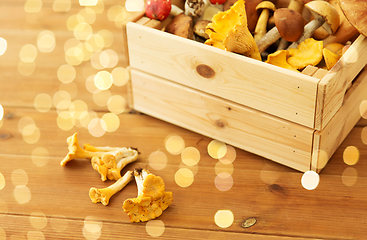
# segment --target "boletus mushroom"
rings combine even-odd
[[[191,39],[193,39],[193,21],[192,17],[188,16],[183,13],[181,13],[174,17],[170,23],[166,26],[165,31],[172,34],[186,38]]]
[[[275,26],[270,30],[257,42],[258,48],[260,53],[264,51],[272,44],[282,37],[287,41],[292,42],[297,41],[303,33],[304,21],[302,15],[296,11],[286,8],[279,8],[274,12]]]
[[[367,10],[367,4],[366,0],[340,0],[340,7],[348,21],[364,36],[367,37],[367,16],[366,18]]]

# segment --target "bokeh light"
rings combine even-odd
[[[93,32],[91,25],[85,22],[82,22],[78,24],[74,27],[73,33],[74,31],[74,37],[79,40],[86,40],[90,38]]]
[[[90,38],[85,41],[87,43],[91,46],[94,52],[100,52],[105,46],[105,41],[101,34],[96,33],[98,34],[92,34]],[[99,59],[99,56],[98,57]]]
[[[42,7],[42,0],[27,0],[25,3],[24,7],[24,11],[28,13],[37,13],[41,11]]]
[[[101,64],[103,68],[112,68],[116,66],[118,62],[119,58],[118,54],[113,50],[112,49],[109,49],[102,51],[99,57],[100,59],[100,64]]]
[[[81,6],[93,6],[97,5],[98,1],[99,0],[79,0],[80,7]]]
[[[29,217],[30,225],[31,223],[32,227],[38,230],[45,228],[48,222],[48,220],[45,214],[41,212],[33,212]]]
[[[30,63],[26,62],[20,61],[18,62],[18,66],[17,68],[19,73],[24,76],[28,76],[32,75],[35,70],[36,66],[35,62],[28,62]]]
[[[85,238],[89,240],[93,240],[98,239],[101,235],[101,231],[103,226],[103,222],[95,217],[91,216],[87,216],[84,221],[83,231],[83,235]]]
[[[113,76],[113,81],[114,85],[118,86],[122,86],[126,85],[130,78],[130,74],[128,70],[126,68],[120,67],[115,67],[111,72],[112,78]]]
[[[53,32],[48,30],[45,30],[38,34],[37,39],[37,47],[39,51],[44,52],[52,52],[54,49],[56,45],[56,43],[55,36]]]
[[[95,118],[91,120],[88,125],[88,130],[91,135],[95,137],[99,137],[103,136],[106,132],[106,124],[102,119],[98,118]]]
[[[193,166],[197,164],[200,160],[200,153],[198,149],[194,147],[188,147],[184,149],[181,154],[181,158],[182,162],[186,164],[188,166]]]
[[[343,153],[343,161],[348,165],[356,165],[359,160],[360,155],[359,150],[357,147],[353,146],[349,146],[347,147],[346,147]]]
[[[29,231],[27,234],[27,240],[44,240],[45,238],[43,233],[41,232],[43,231]]]
[[[70,103],[69,110],[71,114],[74,118],[79,119],[83,118],[84,116],[88,114],[88,107],[87,103],[81,100],[76,100]]]
[[[62,130],[67,131],[72,129],[75,125],[75,119],[69,111],[63,111],[59,113],[56,120],[57,124],[58,127]]]
[[[19,56],[22,62],[27,63],[29,63],[34,62],[38,54],[38,50],[37,49],[34,45],[30,44],[25,44],[21,49],[19,53]]]
[[[70,99],[75,98],[77,96],[78,90],[78,86],[73,82],[69,83],[61,83],[59,87],[59,91],[64,91],[68,93],[69,93]]]
[[[171,154],[173,155],[177,155],[181,153],[184,150],[185,146],[185,142],[183,138],[181,136],[172,134],[166,137],[165,142],[164,142],[166,150]]]
[[[45,148],[41,147],[36,147],[32,152],[31,157],[33,164],[34,164],[39,167],[42,167],[46,165],[49,161],[49,153]]]
[[[223,158],[226,154],[227,152],[227,148],[226,144],[220,141],[216,140],[212,140],[208,145],[207,149],[208,153],[212,158],[217,159]]]
[[[194,181],[194,175],[192,172],[192,171],[187,168],[180,168],[175,174],[175,181],[178,186],[183,187],[189,187]]]
[[[31,199],[31,192],[29,188],[25,185],[20,185],[16,186],[13,193],[14,195],[15,200],[20,204],[24,204],[28,203]]]
[[[101,107],[104,107],[108,105],[108,102],[111,98],[111,92],[109,90],[105,90],[103,91],[95,92],[93,95],[93,100],[95,104]]]
[[[154,237],[158,237],[162,235],[164,233],[165,229],[165,224],[160,220],[151,220],[146,223],[146,231],[150,236]]]
[[[4,109],[2,105],[0,103],[0,121],[3,119],[4,115]]]
[[[19,133],[23,134],[23,130],[26,126],[31,125],[35,125],[35,121],[30,117],[26,116],[28,117],[23,117],[19,119],[18,124],[18,129]]]
[[[361,139],[364,144],[367,145],[367,127],[363,127],[362,131],[361,132]]]
[[[118,116],[116,114],[112,113],[107,113],[103,115],[101,119],[105,122],[105,127],[106,132],[113,132],[117,130],[119,128],[120,124],[120,120]]]
[[[112,45],[114,41],[114,36],[112,32],[106,29],[101,29],[103,30],[99,30],[96,34],[97,35],[101,37],[102,37],[103,41],[103,47],[107,48],[111,46],[112,46]]]
[[[358,173],[356,169],[352,167],[348,167],[343,171],[342,176],[342,181],[345,186],[352,186],[357,182],[358,178]]]
[[[235,160],[237,155],[236,152],[235,148],[229,145],[226,145],[225,155],[222,157],[218,159],[223,163],[233,163]]]
[[[215,224],[221,228],[227,228],[231,226],[233,224],[234,220],[234,214],[229,210],[218,210],[215,215],[214,218],[214,220]]]
[[[227,191],[231,189],[233,185],[233,179],[231,175],[229,173],[225,172],[220,172],[215,178],[214,182],[217,189],[221,191]]]
[[[94,9],[88,8],[84,8],[82,9],[77,13],[80,15],[84,18],[84,21],[89,24],[93,24],[94,23],[96,19],[96,15],[94,11],[92,10]]]
[[[160,170],[164,169],[167,165],[168,160],[167,155],[163,152],[158,150],[151,153],[148,158],[149,166],[156,170]]]
[[[13,171],[11,175],[11,180],[14,186],[23,185],[27,185],[28,181],[28,174],[22,169],[17,169]]]
[[[40,93],[35,97],[34,102],[34,106],[36,110],[43,113],[43,112],[47,112],[51,109],[53,102],[51,96],[46,93]]]
[[[359,107],[361,117],[365,119],[367,119],[367,100],[363,100],[365,101],[362,101]]]
[[[108,110],[112,113],[119,114],[123,113],[126,109],[127,105],[127,101],[126,100],[123,96],[119,95],[114,95],[110,97],[107,103]]]
[[[7,43],[6,39],[5,39],[1,37],[0,38],[0,55],[2,55],[6,52],[7,48]]]
[[[73,32],[76,26],[81,23],[85,23],[85,20],[83,16],[79,14],[74,14],[70,16],[69,16],[66,23],[67,27],[68,30],[72,32]]]
[[[69,0],[54,0],[53,5],[52,4],[53,11],[58,12],[66,12],[70,10],[71,6],[71,1]]]
[[[109,72],[105,71],[99,71],[94,77],[94,83],[97,88],[101,90],[107,90],[112,86],[113,82],[112,76]]]
[[[23,129],[22,134],[22,136],[24,141],[29,144],[33,144],[39,141],[41,134],[39,128],[35,125],[28,125]]]
[[[186,168],[190,170],[193,174],[194,175],[196,175],[198,171],[199,167],[197,163],[197,165],[189,166],[184,163],[181,161],[179,165],[180,170],[182,168]]]
[[[320,179],[319,175],[314,171],[307,171],[302,175],[301,182],[302,186],[306,189],[308,190],[312,190],[316,189],[319,183]]]
[[[71,102],[71,98],[70,94],[66,91],[58,91],[53,95],[52,100],[53,104],[56,108],[60,103],[61,102],[67,100],[67,101]]]
[[[215,166],[215,172],[217,175],[224,172],[230,175],[232,175],[234,170],[233,164],[230,162],[224,162],[218,161]]]
[[[144,0],[126,0],[125,5],[126,10],[130,12],[134,12],[143,11],[144,9],[144,4],[145,6]]]
[[[2,190],[5,186],[5,179],[2,173],[0,171],[0,190]]]
[[[323,169],[326,165],[329,159],[328,154],[326,151],[322,150],[317,150],[318,152],[317,151],[318,158],[314,161],[312,161],[312,167],[319,170]]]
[[[93,6],[89,5],[91,6],[86,6],[86,8],[91,8],[96,14],[100,14],[104,12],[104,7],[105,9],[104,2],[105,1],[97,1],[97,4]],[[94,0],[90,0],[92,1]]]

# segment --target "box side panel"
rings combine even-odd
[[[306,171],[310,169],[310,165],[312,145],[313,130],[269,115],[211,95],[141,72],[137,70],[132,70],[131,74],[134,109],[182,127],[221,141],[280,163],[301,171]]]
[[[133,23],[129,23],[127,27],[130,62],[130,67],[173,81],[250,107],[308,127],[313,128],[316,104],[316,98],[318,79],[299,73],[216,48],[207,45]]]
[[[345,100],[342,106],[325,128],[321,131],[315,131],[314,144],[311,166],[314,171],[320,171],[325,166],[327,162],[345,138],[350,132],[361,117],[360,107],[362,102],[367,100],[367,69],[365,68],[348,91],[345,97]]]
[[[320,82],[318,91],[315,124],[315,129],[322,130],[339,110],[343,103],[344,96],[350,84],[367,63],[367,39],[362,35],[360,35],[336,64],[323,78]]]

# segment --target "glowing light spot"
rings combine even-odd
[[[111,92],[108,90],[103,91],[97,92],[93,94],[93,99],[94,103],[101,107],[107,106],[108,102],[111,97]]]
[[[183,187],[188,187],[193,183],[194,179],[194,175],[191,170],[190,170],[187,168],[180,168],[175,174],[175,181],[178,186]]]
[[[59,91],[63,91],[69,93],[70,97],[73,98],[77,96],[78,89],[77,85],[73,82],[69,83],[63,84],[65,83],[60,84],[59,89]]]
[[[74,29],[74,37],[79,40],[86,40],[90,38],[93,32],[93,30],[90,24],[84,22],[76,25]]]
[[[15,200],[20,204],[24,204],[28,203],[31,199],[31,192],[27,186],[23,185],[20,185],[16,186],[13,193],[14,195]]]
[[[88,107],[87,103],[81,100],[76,100],[72,102],[69,107],[69,110],[71,114],[74,118],[79,119],[83,118],[87,113],[88,109]]]
[[[0,37],[0,55],[2,55],[6,52],[7,48],[7,42],[4,38]]]
[[[126,100],[123,96],[119,95],[115,95],[110,97],[107,103],[108,110],[112,113],[118,114],[122,113],[126,110],[127,104]]]
[[[119,128],[120,124],[120,120],[118,116],[116,114],[112,113],[107,113],[102,116],[102,119],[105,123],[106,128],[106,132],[113,132],[117,130]]]
[[[186,168],[190,170],[193,174],[194,175],[196,175],[198,171],[199,168],[198,165],[189,166],[184,163],[181,161],[179,165],[180,170],[182,168]]]
[[[113,6],[112,6],[108,9],[107,14],[108,20],[114,22],[117,16],[121,13],[125,11],[124,7],[120,5],[115,5]]]
[[[89,240],[93,240],[97,239],[101,236],[101,232],[103,225],[102,221],[101,221],[96,218],[92,216],[87,216],[84,221],[83,234],[84,237]]]
[[[169,135],[165,140],[165,147],[168,152],[173,155],[177,155],[181,153],[185,147],[185,143],[182,137],[178,135]]]
[[[99,0],[79,0],[80,7],[81,6],[93,6],[97,5],[98,1]]]
[[[231,189],[233,185],[233,179],[231,175],[225,172],[220,172],[216,177],[214,182],[217,189],[221,191],[227,191]]]
[[[189,166],[193,166],[197,164],[200,160],[200,154],[199,150],[194,147],[186,147],[181,153],[181,159],[185,164]]]
[[[37,49],[34,45],[30,44],[25,44],[21,49],[19,55],[20,59],[25,63],[29,63],[34,62],[34,61],[36,58],[38,53]]]
[[[27,240],[43,240],[45,239],[44,234],[40,231],[29,231],[27,234]]]
[[[94,83],[94,79],[95,75],[91,75],[89,76],[88,76],[85,82],[85,86],[88,91],[88,92],[93,93],[97,93],[101,91],[102,90],[100,90],[96,87]]]
[[[95,6],[86,6],[86,8],[91,8],[96,14],[100,14],[104,12],[104,1],[99,0]]]
[[[53,11],[58,12],[66,12],[70,10],[71,6],[71,1],[69,0],[54,0],[53,5],[52,4]]]
[[[71,38],[67,40],[64,44],[64,50],[65,52],[69,50],[68,49],[77,47],[82,45],[82,42],[74,38]]]
[[[364,144],[367,145],[367,127],[363,127],[362,131],[361,132],[361,139]]]
[[[4,109],[2,105],[0,103],[0,121],[3,119],[4,115]]]
[[[97,35],[98,35],[102,37],[103,39],[104,44],[102,45],[106,48],[111,47],[114,41],[114,36],[111,31],[104,29],[99,31],[98,30]]]
[[[94,52],[97,52],[102,50],[105,46],[105,41],[103,37],[101,35],[97,34],[92,34],[92,36],[88,39],[85,42],[89,44],[92,48]],[[98,62],[99,60],[99,55],[98,57]],[[93,55],[92,58],[91,60],[93,60]]]
[[[40,212],[34,212],[30,215],[29,220],[30,222],[34,229],[40,230],[46,227],[48,221],[47,218],[44,213]]]
[[[88,125],[88,130],[91,135],[95,137],[99,137],[103,136],[106,132],[106,124],[102,119],[98,118],[95,118],[91,120]]]
[[[357,181],[358,177],[358,173],[356,169],[352,167],[347,167],[343,172],[342,177],[342,181],[344,185],[349,186],[353,186]]]
[[[165,229],[165,224],[160,220],[151,220],[147,222],[146,227],[146,231],[150,236],[154,237],[158,237],[162,235],[164,233]]]
[[[88,111],[88,115],[87,113],[83,118],[79,119],[79,124],[80,122],[81,127],[88,128],[89,123],[91,119],[99,118],[98,117],[97,113],[93,112],[95,111]]]
[[[70,31],[74,31],[75,27],[81,23],[85,23],[85,20],[83,16],[79,14],[75,14],[73,15],[72,15],[68,18],[66,23],[67,25],[67,29]]]
[[[51,96],[45,93],[41,93],[37,95],[34,100],[34,106],[37,111],[42,112],[48,112],[51,108],[53,103],[52,100]]]
[[[221,228],[227,228],[231,226],[233,224],[234,220],[234,216],[232,212],[233,211],[227,210],[218,210],[215,215],[214,218],[214,220],[215,224]]]
[[[67,229],[68,225],[68,220],[65,216],[61,215],[62,216],[52,216],[50,219],[50,224],[53,229],[57,232],[59,233],[65,231]]]
[[[85,22],[89,24],[93,24],[94,23],[96,19],[96,15],[94,11],[92,10],[94,9],[88,8],[84,8],[77,13],[82,16],[85,20]]]
[[[71,114],[69,111],[63,111],[59,113],[57,119],[56,119],[58,127],[63,130],[66,131],[71,130],[75,125],[75,119]]]
[[[32,152],[31,157],[32,161],[36,166],[41,167],[46,166],[49,161],[49,153],[45,148],[41,147],[36,147]]]
[[[84,60],[84,54],[83,50],[82,45],[77,45],[79,46],[69,48],[65,53],[65,60],[69,65],[76,66],[81,64]]]
[[[164,169],[167,165],[168,159],[166,154],[160,151],[155,151],[150,154],[148,158],[149,166],[156,170],[160,170]]]
[[[59,91],[54,94],[52,100],[53,98],[53,103],[55,107],[59,105],[60,102],[66,100],[71,101],[71,97],[69,93],[65,91]]]
[[[114,85],[118,86],[122,86],[126,85],[130,78],[130,74],[128,70],[122,67],[117,67],[112,70],[111,74],[113,78],[113,81]]]
[[[104,68],[100,61],[100,57],[102,53],[101,51],[96,51],[98,52],[94,52],[90,59],[92,67],[98,70],[103,69],[104,69]]]
[[[2,173],[0,173],[0,190],[2,190],[5,186],[5,179]]]
[[[302,186],[306,189],[308,190],[312,190],[316,189],[319,183],[320,179],[319,175],[316,172],[312,171],[307,171],[302,175],[301,182]]]
[[[35,125],[35,121],[30,117],[22,117],[18,122],[18,131],[22,134],[24,127],[28,125]]]
[[[94,82],[96,87],[101,90],[108,90],[112,85],[113,81],[112,76],[109,72],[105,71],[101,71],[97,73],[94,78]]]
[[[26,76],[30,76],[34,71],[36,66],[35,62],[25,63],[27,62],[19,61],[18,64],[18,71],[21,75]]]
[[[220,161],[224,163],[233,163],[235,161],[236,157],[236,152],[235,148],[229,145],[226,145],[226,149],[225,154],[223,157],[219,158]]]
[[[343,158],[344,162],[348,165],[356,165],[359,160],[360,155],[359,150],[357,147],[353,146],[350,146],[346,147],[343,153]]]
[[[145,4],[143,0],[126,0],[125,5],[126,10],[130,12],[135,12],[142,11],[144,10],[144,6]]]
[[[28,13],[37,13],[41,11],[42,7],[42,0],[27,0],[25,3],[24,7],[24,11]]]
[[[111,49],[106,49],[108,50],[104,50],[100,55],[100,64],[105,68],[112,68],[116,66],[118,62],[119,59],[118,55],[115,51]]]
[[[83,61],[89,61],[91,58],[93,54],[94,49],[93,48],[90,44],[86,43],[83,43],[81,46],[83,58]]]
[[[215,166],[215,171],[217,175],[221,173],[229,173],[227,174],[232,175],[234,170],[233,164],[230,162],[226,162],[226,163],[219,161],[218,161]]]
[[[38,142],[40,138],[41,133],[40,132],[39,128],[35,126],[31,126],[31,130],[34,130],[31,132],[25,132],[27,133],[22,135],[24,136],[22,136],[24,141],[29,144],[33,144]]]
[[[216,140],[212,140],[208,145],[207,149],[208,153],[212,158],[217,159],[223,158],[226,154],[227,150],[227,148],[226,144],[220,141]]]
[[[323,169],[326,165],[329,159],[327,152],[323,150],[318,150],[317,155],[318,155],[318,159],[314,161],[312,161],[312,167],[317,169],[319,170]]]
[[[43,30],[37,37],[37,47],[39,51],[44,52],[52,52],[54,49],[56,45],[55,36],[53,32],[48,30]]]

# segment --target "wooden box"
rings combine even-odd
[[[360,108],[361,102],[367,99],[367,69],[363,70],[367,62],[367,39],[360,35],[335,66],[329,71],[310,66],[301,73],[295,72],[197,42],[179,37],[154,28],[155,24],[141,14],[135,20],[126,24],[126,32],[131,78],[132,107],[136,110],[229,144],[301,171],[313,170],[319,172],[324,166],[341,143],[361,117]]]

